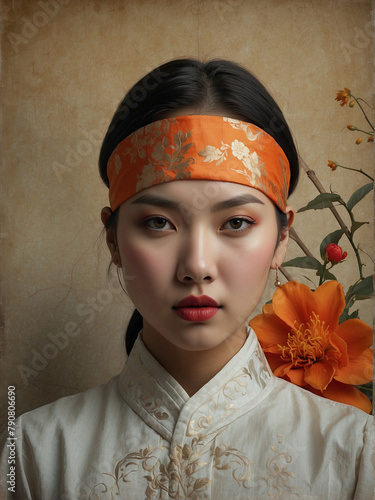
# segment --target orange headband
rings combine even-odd
[[[223,181],[241,184],[260,190],[266,195],[283,211],[285,210],[290,178],[289,163],[283,151],[273,138],[263,130],[252,124],[238,120],[219,116],[189,115],[160,120],[140,128],[120,142],[112,153],[108,161],[109,194],[111,209],[115,210],[128,199],[137,193],[152,186],[169,181],[192,179]]]

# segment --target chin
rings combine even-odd
[[[199,328],[193,332],[191,331],[184,334],[178,339],[174,338],[172,343],[177,347],[182,350],[193,352],[198,352],[207,351],[213,349],[217,347],[227,340],[228,336],[223,336],[222,338],[218,337],[217,327],[210,332],[205,331],[203,331]]]

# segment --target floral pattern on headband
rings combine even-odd
[[[245,169],[243,170],[232,168],[233,171],[245,176],[248,181],[250,186],[256,186],[259,178],[263,175],[264,168],[264,164],[255,151],[251,153],[248,147],[242,142],[236,139],[229,145],[222,142],[220,149],[211,145],[207,146],[198,154],[204,158],[203,162],[211,162],[216,161],[216,166],[228,159],[228,151],[231,151],[232,155],[241,161]]]
[[[285,208],[289,179],[288,162],[282,150],[270,135],[261,129],[252,124],[229,118],[216,116],[189,115],[180,117],[162,119],[142,127],[120,142],[113,152],[108,162],[108,175],[110,183],[110,202],[113,210],[136,193],[158,184],[177,180],[196,179],[232,182],[253,187],[263,192],[283,210]]]
[[[194,157],[189,157],[187,153],[192,144],[186,141],[191,137],[192,131],[182,133],[181,131],[173,135],[173,142],[169,142],[167,135],[169,131],[171,123],[177,119],[161,120],[141,128],[132,134],[131,139],[131,146],[128,147],[121,153],[115,150],[113,154],[116,173],[119,174],[121,167],[124,163],[121,158],[129,157],[130,164],[137,163],[138,159],[143,159],[148,161],[143,167],[141,173],[137,174],[136,193],[155,184],[181,179],[180,180],[188,179],[192,176],[188,170],[189,164],[195,161]]]
[[[233,128],[238,130],[242,130],[245,132],[246,136],[249,141],[255,141],[261,136],[263,131],[259,129],[255,134],[251,129],[251,124],[235,119],[224,117],[223,118],[223,122],[228,122],[231,126]]]

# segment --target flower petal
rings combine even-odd
[[[275,313],[273,313],[273,308],[271,303],[267,304],[265,304],[262,309],[263,314],[267,316],[268,316]]]
[[[354,386],[350,385],[344,384],[340,382],[333,380],[329,385],[322,395],[326,398],[335,401],[343,403],[354,406],[366,412],[366,413],[370,413],[372,408],[371,402],[367,396]]]
[[[346,343],[341,337],[334,333],[332,333],[329,338],[330,343],[335,349],[335,350],[330,350],[326,352],[327,357],[331,353],[336,351],[341,354],[340,355],[339,362],[339,366],[345,366],[348,362],[347,346]]]
[[[336,370],[334,377],[337,380],[346,384],[359,385],[367,383],[371,381],[373,377],[373,349],[369,348],[363,352],[355,358],[349,359],[346,366],[340,367]]]
[[[270,353],[265,352],[266,357],[272,371],[274,372],[280,366],[285,364],[285,360],[280,359],[280,355],[277,355]]]
[[[280,366],[274,371],[274,375],[278,377],[282,377],[288,373],[291,369],[293,367],[293,363],[284,363],[284,364]]]
[[[312,312],[317,310],[317,302],[312,291],[307,286],[294,281],[290,281],[284,285],[280,286],[276,291],[273,297],[272,303],[275,314],[282,320],[292,328],[296,322],[298,327],[299,325],[308,321]]]
[[[305,381],[314,388],[322,391],[326,389],[328,385],[332,380],[334,375],[337,362],[333,360],[327,361],[321,361],[317,362],[310,366],[305,369]]]
[[[278,344],[285,345],[288,333],[291,329],[279,318],[274,314],[267,316],[260,314],[251,320],[249,324],[255,332],[261,345],[264,350],[268,347],[277,346]]]
[[[345,341],[347,345],[348,354],[350,358],[355,358],[365,350],[371,346],[373,342],[373,331],[371,327],[359,319],[349,319],[340,324],[336,330],[336,334],[340,336]]]
[[[336,281],[326,281],[314,291],[314,296],[317,302],[318,306],[316,313],[319,314],[320,319],[325,321],[326,325],[330,325],[330,331],[334,331],[338,325],[339,319],[345,307],[345,297],[342,285]]]
[[[296,368],[294,369],[290,369],[286,375],[285,374],[285,378],[289,380],[292,383],[301,387],[302,387],[306,386],[305,375],[305,370],[302,368]]]

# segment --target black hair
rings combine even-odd
[[[118,107],[110,124],[102,145],[99,160],[100,175],[108,188],[107,162],[115,147],[126,137],[141,127],[179,112],[183,113],[185,108],[193,109],[198,114],[210,114],[214,112],[255,124],[272,136],[283,150],[289,162],[291,177],[288,196],[293,192],[297,184],[299,173],[299,165],[297,151],[289,128],[281,110],[264,86],[257,78],[242,66],[227,60],[213,60],[206,62],[193,59],[176,59],[159,66],[138,81],[128,92]],[[142,326],[142,317],[136,309],[129,323],[126,335],[126,348],[128,355]],[[276,207],[276,216],[279,232],[288,225],[286,215]],[[107,229],[111,228],[116,229],[118,209],[107,220]]]

